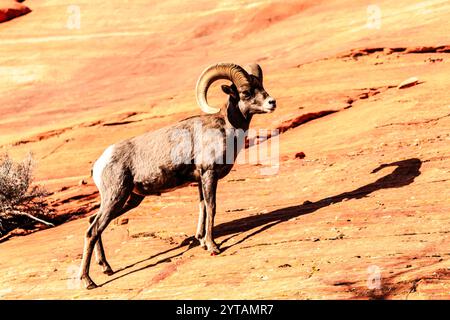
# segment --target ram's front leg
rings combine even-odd
[[[207,249],[205,242],[205,226],[206,212],[206,208],[204,199],[203,192],[202,182],[200,181],[198,185],[199,195],[199,216],[196,234],[195,236],[196,238],[199,242],[201,247],[205,249]]]
[[[220,252],[220,251],[214,241],[213,234],[214,219],[216,211],[216,193],[218,180],[216,172],[213,170],[207,170],[202,173],[201,181],[203,192],[204,201],[206,209],[206,225],[205,229],[206,233],[204,239],[204,243],[211,254],[216,254]]]

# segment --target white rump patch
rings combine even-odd
[[[95,163],[93,167],[93,179],[98,189],[100,190],[101,183],[102,179],[102,174],[105,167],[110,161],[111,160],[114,148],[113,144],[106,149],[100,157]]]

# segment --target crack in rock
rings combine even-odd
[[[450,53],[450,45],[443,45],[439,46],[426,46],[404,47],[377,47],[369,48],[351,49],[350,51],[336,56],[336,58],[355,58],[372,54],[377,53],[382,53],[386,55],[391,54],[395,52],[403,54],[420,53]]]

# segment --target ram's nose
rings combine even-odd
[[[265,108],[267,111],[268,112],[273,112],[276,108],[276,100],[273,98],[271,97],[267,99],[265,103]]]

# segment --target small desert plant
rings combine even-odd
[[[0,157],[0,235],[1,235],[17,227],[30,222],[30,219],[52,226],[54,225],[41,219],[49,213],[45,198],[48,194],[45,190],[38,186],[32,186],[32,177],[33,161],[31,153],[21,162],[15,163],[7,154]]]

